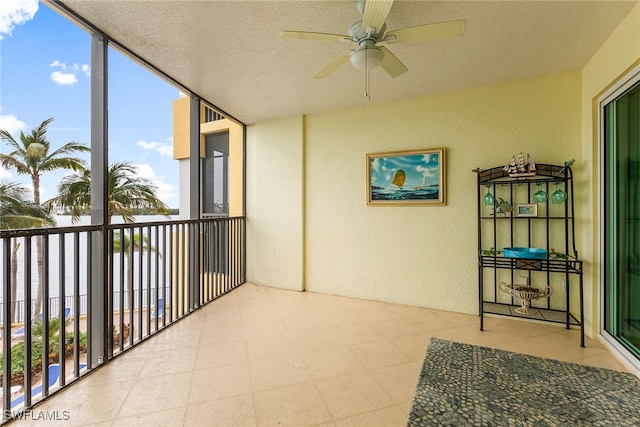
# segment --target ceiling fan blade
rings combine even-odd
[[[366,0],[363,17],[362,29],[366,31],[369,27],[375,28],[374,33],[378,33],[382,28],[393,4],[394,0]]]
[[[347,35],[334,34],[328,33],[311,32],[299,31],[283,31],[280,35],[281,38],[298,39],[308,40],[327,41],[341,41],[346,40],[351,41],[351,37]]]
[[[390,76],[394,78],[403,74],[408,70],[404,64],[393,54],[390,50],[383,46],[378,47],[383,51],[384,55],[381,66]]]
[[[352,52],[351,50],[345,52],[332,61],[316,74],[312,77],[317,78],[324,78],[331,74],[331,73],[341,65],[345,63],[349,58]]]
[[[386,33],[384,41],[389,44],[407,42],[411,42],[424,41],[461,36],[464,32],[466,24],[466,20],[458,20],[454,21],[449,21],[412,27],[389,31]]]

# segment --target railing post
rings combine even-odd
[[[201,138],[200,127],[200,123],[201,99],[197,96],[191,95],[190,102],[190,106],[189,171],[189,184],[191,192],[189,203],[189,219],[199,219],[201,210],[200,169],[200,142]],[[188,248],[188,276],[188,297],[188,312],[199,306],[199,280],[200,274],[199,270],[200,248],[199,222],[187,224]]]
[[[108,42],[105,36],[93,32],[91,40],[91,168],[92,175],[91,186],[91,223],[102,226],[102,230],[94,233],[91,264],[92,268],[90,309],[91,313],[90,324],[88,328],[91,355],[90,366],[102,363],[108,355],[108,335],[106,306],[108,299],[108,288],[107,271],[109,242],[107,241],[108,229],[108,192],[107,171],[108,167],[107,84],[107,52]]]
[[[2,383],[3,393],[3,407],[5,410],[10,409],[11,397],[9,392],[11,381],[11,314],[10,306],[11,296],[11,287],[10,262],[12,254],[11,246],[12,238],[3,238],[4,245],[3,250],[3,256],[4,282],[3,284],[4,288],[2,294],[4,304],[2,313],[4,326],[2,332],[3,344],[2,348],[4,356],[2,369],[3,371],[3,379]],[[7,413],[3,411],[3,419],[8,419]]]

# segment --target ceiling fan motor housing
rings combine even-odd
[[[316,74],[314,78],[325,78],[349,59],[353,66],[358,69],[366,72],[380,65],[388,75],[395,78],[408,71],[407,67],[385,46],[378,46],[379,43],[395,44],[399,43],[425,41],[462,36],[466,25],[465,19],[427,24],[387,31],[386,19],[395,0],[359,0],[357,4],[358,10],[362,15],[362,19],[355,22],[348,28],[348,35],[302,31],[284,31],[280,36],[284,38],[325,41],[349,41],[358,45],[352,50],[346,51],[336,58]]]
[[[380,31],[372,33],[370,28],[368,32],[362,28],[362,19],[354,23],[350,26],[348,31],[353,41],[359,45],[353,52],[350,57],[350,61],[355,68],[361,71],[371,70],[380,65],[384,57],[384,52],[375,45],[381,38],[386,30],[386,24],[383,25]]]
[[[386,30],[386,24],[382,25],[381,29],[374,33],[370,34],[367,30],[362,28],[362,20],[358,20],[349,27],[348,32],[354,42],[358,43],[365,39],[370,39],[374,41],[374,43],[380,41]]]

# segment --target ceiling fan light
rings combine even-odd
[[[380,65],[384,57],[384,52],[375,46],[357,50],[352,54],[350,58],[351,62],[355,68],[362,71],[369,70],[373,69]]]

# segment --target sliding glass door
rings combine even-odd
[[[637,74],[601,103],[601,124],[602,128],[604,164],[603,207],[604,220],[602,224],[603,232],[604,287],[603,294],[603,328],[609,338],[615,341],[628,358],[640,359],[640,74]]]

